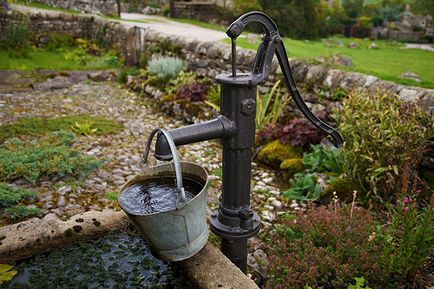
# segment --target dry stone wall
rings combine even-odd
[[[160,33],[152,30],[133,27],[129,28],[120,23],[106,20],[94,16],[62,14],[56,15],[49,15],[37,13],[27,15],[17,12],[8,13],[4,12],[0,14],[0,32],[11,21],[21,21],[28,18],[30,30],[36,45],[41,45],[47,42],[49,32],[57,32],[70,33],[75,37],[83,37],[100,40],[106,45],[118,47],[122,55],[126,57],[129,64],[138,64],[141,51],[149,58],[153,47],[158,46],[165,50],[174,49],[181,53],[188,63],[190,69],[201,75],[205,75],[211,78],[220,73],[226,73],[230,71],[231,48],[226,44],[187,39],[179,36],[172,36]],[[295,80],[300,84],[306,84],[330,90],[340,89],[347,92],[359,89],[363,89],[371,93],[380,91],[398,95],[404,100],[416,103],[420,106],[429,114],[434,114],[434,90],[407,86],[381,80],[375,77],[352,72],[346,72],[319,64],[310,64],[300,60],[291,59],[290,63]],[[241,49],[237,50],[237,63],[240,71],[249,71],[255,56],[255,51]],[[280,75],[280,70],[275,62],[274,71],[269,81],[259,88],[260,92],[265,93],[267,89]],[[307,100],[316,103],[315,96],[306,95]]]

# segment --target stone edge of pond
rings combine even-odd
[[[110,231],[126,227],[129,223],[128,218],[125,213],[113,211],[90,211],[70,217],[67,221],[60,220],[53,214],[49,214],[40,219],[34,218],[19,223],[6,226],[0,228],[0,259],[2,263],[14,262],[38,254],[44,253],[84,238],[88,238],[104,234]]]
[[[130,223],[126,213],[119,211],[89,211],[71,217],[65,221],[59,219],[53,214],[49,214],[42,218],[33,218],[19,223],[6,226],[0,228],[0,263],[11,263],[39,254],[47,252],[82,239],[99,236],[114,230],[126,228]],[[188,276],[188,280],[197,288],[206,289],[218,288],[223,289],[258,289],[257,285],[225,257],[218,248],[208,242],[205,247],[196,255],[184,261],[175,263],[181,267]]]

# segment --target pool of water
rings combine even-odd
[[[135,232],[116,231],[94,240],[80,241],[71,246],[54,250],[46,254],[39,255],[15,265],[18,274],[9,282],[0,287],[5,288],[18,288],[47,289],[54,288],[63,289],[72,288],[76,289],[81,288],[174,288],[182,289],[192,288],[180,271],[169,263],[161,261],[152,255],[144,240]]]

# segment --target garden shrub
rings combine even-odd
[[[275,245],[273,251],[275,255],[270,257],[271,268],[267,288],[303,288],[307,284],[315,288],[345,288],[352,280],[354,276],[363,276],[368,280],[378,277],[381,270],[376,261],[382,249],[381,244],[378,239],[370,239],[378,224],[368,210],[356,207],[351,211],[350,206],[323,206],[316,208],[310,204],[306,213],[299,213],[294,220],[287,222],[279,228],[277,233],[272,240]]]
[[[312,172],[322,172],[342,174],[346,171],[346,160],[344,152],[340,149],[328,148],[321,145],[311,145],[311,152],[303,153],[303,162],[307,169]]]
[[[53,32],[48,34],[49,40],[47,45],[47,49],[52,51],[61,48],[70,47],[74,44],[74,40],[71,34],[65,33]]]
[[[320,199],[321,203],[328,204],[332,199],[334,193],[342,202],[351,202],[353,196],[353,192],[359,190],[354,181],[351,179],[343,177],[339,177],[337,178],[333,178],[327,182],[326,186],[323,190],[320,195]]]
[[[32,183],[34,183],[44,177],[62,177],[68,175],[80,175],[89,173],[99,167],[101,162],[95,158],[82,155],[80,152],[72,148],[74,137],[74,133],[59,131],[47,135],[37,140],[30,142],[24,142],[18,139],[11,139],[0,146],[0,180],[10,180],[18,178],[23,178]]]
[[[186,62],[179,58],[175,57],[158,57],[151,59],[148,64],[147,69],[150,75],[155,75],[158,79],[163,80],[168,80],[176,78],[179,73],[187,68]]]
[[[299,158],[302,156],[302,149],[299,147],[294,147],[288,144],[283,144],[278,140],[273,141],[264,146],[258,154],[258,159],[262,162],[271,166],[275,168],[279,168],[282,162],[288,159]]]
[[[398,288],[397,284],[408,284],[412,287],[416,286],[418,272],[427,260],[429,260],[434,248],[434,195],[432,195],[431,204],[422,209],[418,209],[416,199],[421,192],[417,190],[416,194],[406,195],[396,208],[396,212],[392,217],[391,225],[384,230],[383,234],[377,237],[383,241],[383,250],[379,262],[384,269],[385,275],[389,277],[378,288],[390,287],[391,288]]]
[[[81,125],[85,124],[92,123],[92,128],[96,129],[95,134],[100,135],[115,133],[119,132],[124,127],[116,121],[97,116],[81,115],[76,116],[67,116],[55,118],[30,117],[26,117],[12,123],[0,126],[0,142],[13,137],[20,137],[25,135],[34,136],[41,136],[49,132],[57,131],[61,130],[66,131],[73,131],[77,124]]]
[[[305,118],[294,118],[284,125],[275,123],[271,123],[262,130],[258,132],[257,138],[260,143],[269,140],[279,139],[283,144],[290,144],[293,146],[299,146],[306,150],[310,149],[311,145],[318,144],[324,139],[325,135],[308,120]],[[316,114],[320,119],[324,121],[328,121],[328,113],[325,111],[321,111]]]
[[[3,29],[2,35],[0,37],[0,46],[5,49],[7,49],[12,56],[21,57],[26,56],[26,51],[30,48],[30,44],[29,40],[30,34],[28,28],[28,24],[25,22],[19,22],[15,23],[11,22]]]
[[[199,101],[204,101],[209,88],[207,85],[195,82],[191,82],[181,87],[175,95],[174,99],[183,99],[188,100],[192,102]]]
[[[417,169],[424,153],[432,141],[429,140],[433,135],[434,116],[428,116],[424,113],[414,104],[402,101],[397,97],[380,94],[374,96],[363,93],[353,93],[344,101],[340,110],[335,113],[335,118],[339,124],[339,130],[345,142],[344,146],[351,170],[349,174],[359,185],[368,196],[374,195],[377,200],[383,201],[392,199],[395,194],[406,194],[418,178]]]

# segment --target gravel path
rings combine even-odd
[[[110,192],[117,192],[120,186],[129,178],[140,170],[139,164],[146,140],[151,130],[157,127],[169,129],[185,125],[160,112],[150,99],[138,95],[120,87],[116,84],[108,83],[81,82],[65,89],[44,91],[20,92],[12,94],[0,94],[0,123],[9,123],[26,116],[53,117],[84,114],[97,115],[118,120],[124,125],[125,129],[118,134],[102,136],[77,136],[76,146],[85,153],[104,160],[103,165],[98,170],[87,177],[79,180],[45,180],[33,187],[24,181],[17,180],[16,184],[34,189],[40,192],[41,198],[39,202],[33,205],[44,209],[44,214],[53,213],[63,218],[88,210],[118,210],[116,202],[107,198],[106,194]],[[216,140],[179,147],[182,160],[197,162],[206,167],[210,174],[212,180],[209,192],[209,213],[218,206],[218,197],[220,193],[221,153],[220,145]],[[269,226],[277,213],[290,204],[283,204],[278,189],[273,184],[273,172],[261,167],[254,163],[253,182],[253,206],[260,213],[264,226]]]

